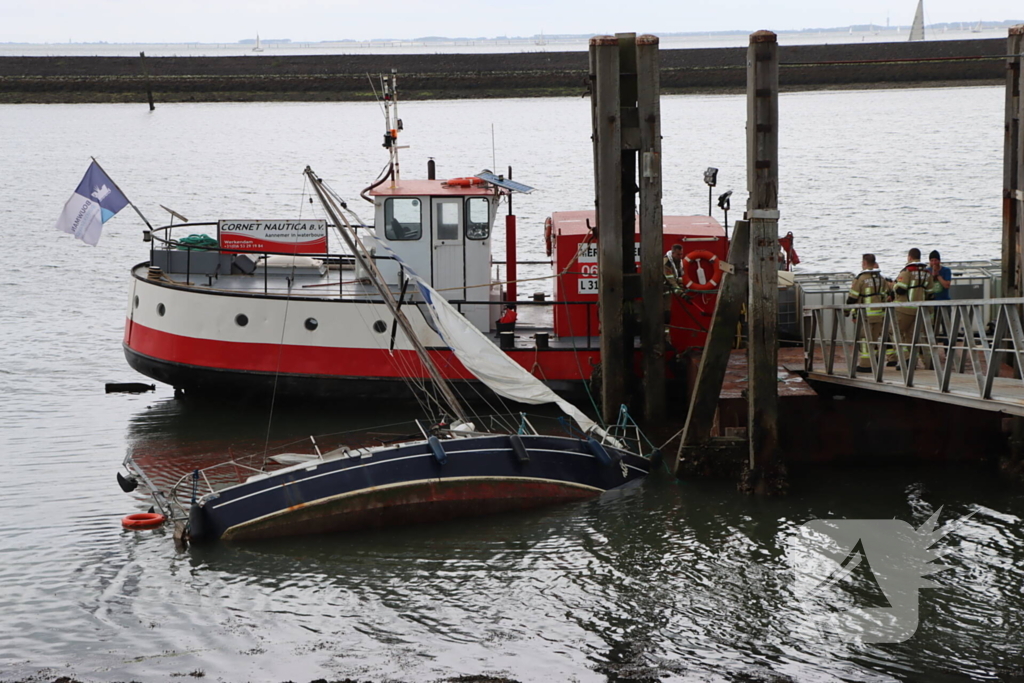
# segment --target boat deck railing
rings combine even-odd
[[[216,228],[216,222],[171,225],[153,229],[148,239],[155,245],[151,249],[150,266],[155,262],[154,254],[159,251],[183,253],[184,282],[161,273],[163,284],[174,288],[210,290],[215,279],[232,277],[230,265],[222,273],[220,264],[214,269],[198,269],[199,254],[215,254],[233,258],[244,253],[256,260],[256,277],[235,277],[229,284],[216,287],[218,292],[257,296],[284,296],[295,299],[305,298],[384,303],[375,288],[355,272],[355,257],[349,253],[300,253],[191,245],[171,237],[172,230]],[[554,337],[552,312],[557,306],[585,308],[583,329],[573,330],[571,337],[565,337],[572,346],[590,348],[596,344],[597,330],[592,322],[597,301],[570,301],[539,298],[515,301],[519,314],[516,330],[533,335],[542,335],[537,344],[545,344]],[[462,288],[470,292],[480,291],[489,297],[446,298],[460,313],[483,307],[493,307],[491,319],[497,319],[506,302],[489,299],[490,289],[500,283],[486,283],[481,285]],[[316,259],[328,268],[326,274],[308,268],[267,265],[273,256]],[[406,304],[417,305],[424,302],[414,287],[408,287],[404,293],[398,283],[389,283],[392,292]],[[393,256],[372,254],[375,261],[394,261]],[[193,282],[193,278],[206,278],[205,282]],[[137,277],[149,277],[149,273],[141,272]],[[399,280],[404,280],[399,265]],[[337,271],[337,279],[331,276]],[[173,275],[179,271],[168,271]]]
[[[165,226],[147,231],[145,239],[153,244],[150,251],[150,265],[156,262],[155,253],[184,253],[184,268],[180,271],[176,269],[169,272],[184,272],[185,282],[170,281],[175,285],[187,288],[199,286],[192,283],[192,275],[209,277],[208,287],[212,282],[212,278],[232,275],[229,264],[227,272],[220,272],[221,264],[213,268],[201,268],[200,259],[211,254],[229,258],[236,258],[240,255],[252,256],[258,268],[262,263],[263,277],[263,295],[272,294],[270,280],[272,265],[268,265],[270,257],[277,256],[294,259],[303,258],[315,259],[329,268],[333,266],[340,272],[345,269],[354,269],[356,260],[353,254],[347,253],[276,251],[264,249],[246,249],[238,247],[226,248],[214,245],[196,245],[172,238],[171,233],[176,229],[186,228],[190,230],[217,228],[218,222],[201,222]],[[289,282],[281,293],[289,292],[296,279],[295,271],[301,268],[278,267],[283,271],[293,271],[280,278]],[[314,285],[320,287],[337,284],[342,294],[346,283],[343,277],[339,277],[339,282]],[[375,260],[393,260],[392,256],[380,256],[373,254]],[[245,287],[239,293],[251,293],[256,290],[252,287]],[[360,225],[355,228],[369,229]]]
[[[1024,327],[1021,322],[1024,297],[868,304],[804,306],[804,369],[812,379],[1024,416],[1024,383],[1019,372],[1024,366]],[[875,338],[870,334],[866,310],[882,310],[880,334]],[[912,331],[907,339],[900,331],[899,316],[913,315]],[[909,324],[909,319],[904,317],[904,330]],[[858,365],[871,369],[858,371]]]
[[[191,505],[204,496],[215,493],[219,490],[229,486],[245,482],[248,478],[260,474],[265,474],[266,470],[233,459],[191,471],[181,476],[171,488],[168,498],[180,509],[187,511]],[[183,504],[179,496],[186,490],[188,491],[190,499],[188,504]]]

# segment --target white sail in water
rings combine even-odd
[[[925,39],[923,7],[923,0],[919,0],[913,23],[910,32],[909,41],[920,41]]]
[[[533,404],[555,403],[567,416],[572,418],[585,433],[595,432],[604,435],[597,424],[572,404],[559,396],[547,386],[497,347],[490,339],[471,323],[418,275],[412,275],[427,304],[440,336],[466,368],[478,379],[500,396],[522,403]]]

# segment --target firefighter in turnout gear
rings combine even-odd
[[[850,305],[857,304],[872,304],[885,303],[888,299],[890,292],[889,284],[882,275],[874,254],[864,254],[862,258],[862,271],[852,282],[846,303]],[[860,334],[859,354],[857,371],[870,372],[871,365],[872,342],[878,342],[881,337],[884,319],[884,308],[867,308],[854,310],[855,321],[860,316],[864,315],[864,333]],[[895,351],[890,347],[886,348],[886,360],[895,362]]]
[[[921,262],[921,251],[913,247],[908,253],[907,265],[901,270],[893,287],[896,302],[917,302],[926,300],[929,294],[934,294],[942,286],[934,280],[930,272],[928,264]],[[909,361],[910,345],[914,342],[913,335],[918,308],[913,306],[896,307],[896,316],[901,344],[901,356]],[[920,358],[926,367],[931,367],[931,356],[929,348],[925,345],[920,350]],[[930,324],[927,318],[922,324]],[[889,365],[895,365],[894,361]]]

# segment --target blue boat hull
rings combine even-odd
[[[648,475],[651,461],[629,453],[576,438],[549,436],[519,436],[519,446],[508,436],[481,436],[399,445],[364,455],[323,461],[317,460],[262,476],[202,498],[190,511],[189,536],[192,541],[223,540],[246,540],[358,530],[393,525],[427,522],[513,510],[522,510],[593,497]]]

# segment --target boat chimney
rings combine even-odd
[[[506,273],[507,277],[506,292],[506,300],[514,303],[517,299],[517,264],[516,241],[516,217],[512,211],[512,197],[510,192],[508,196],[508,214],[506,218]],[[507,179],[512,180],[512,167],[509,165]]]
[[[432,158],[428,158],[427,167],[427,180],[435,180],[436,174],[436,167],[434,159]]]

